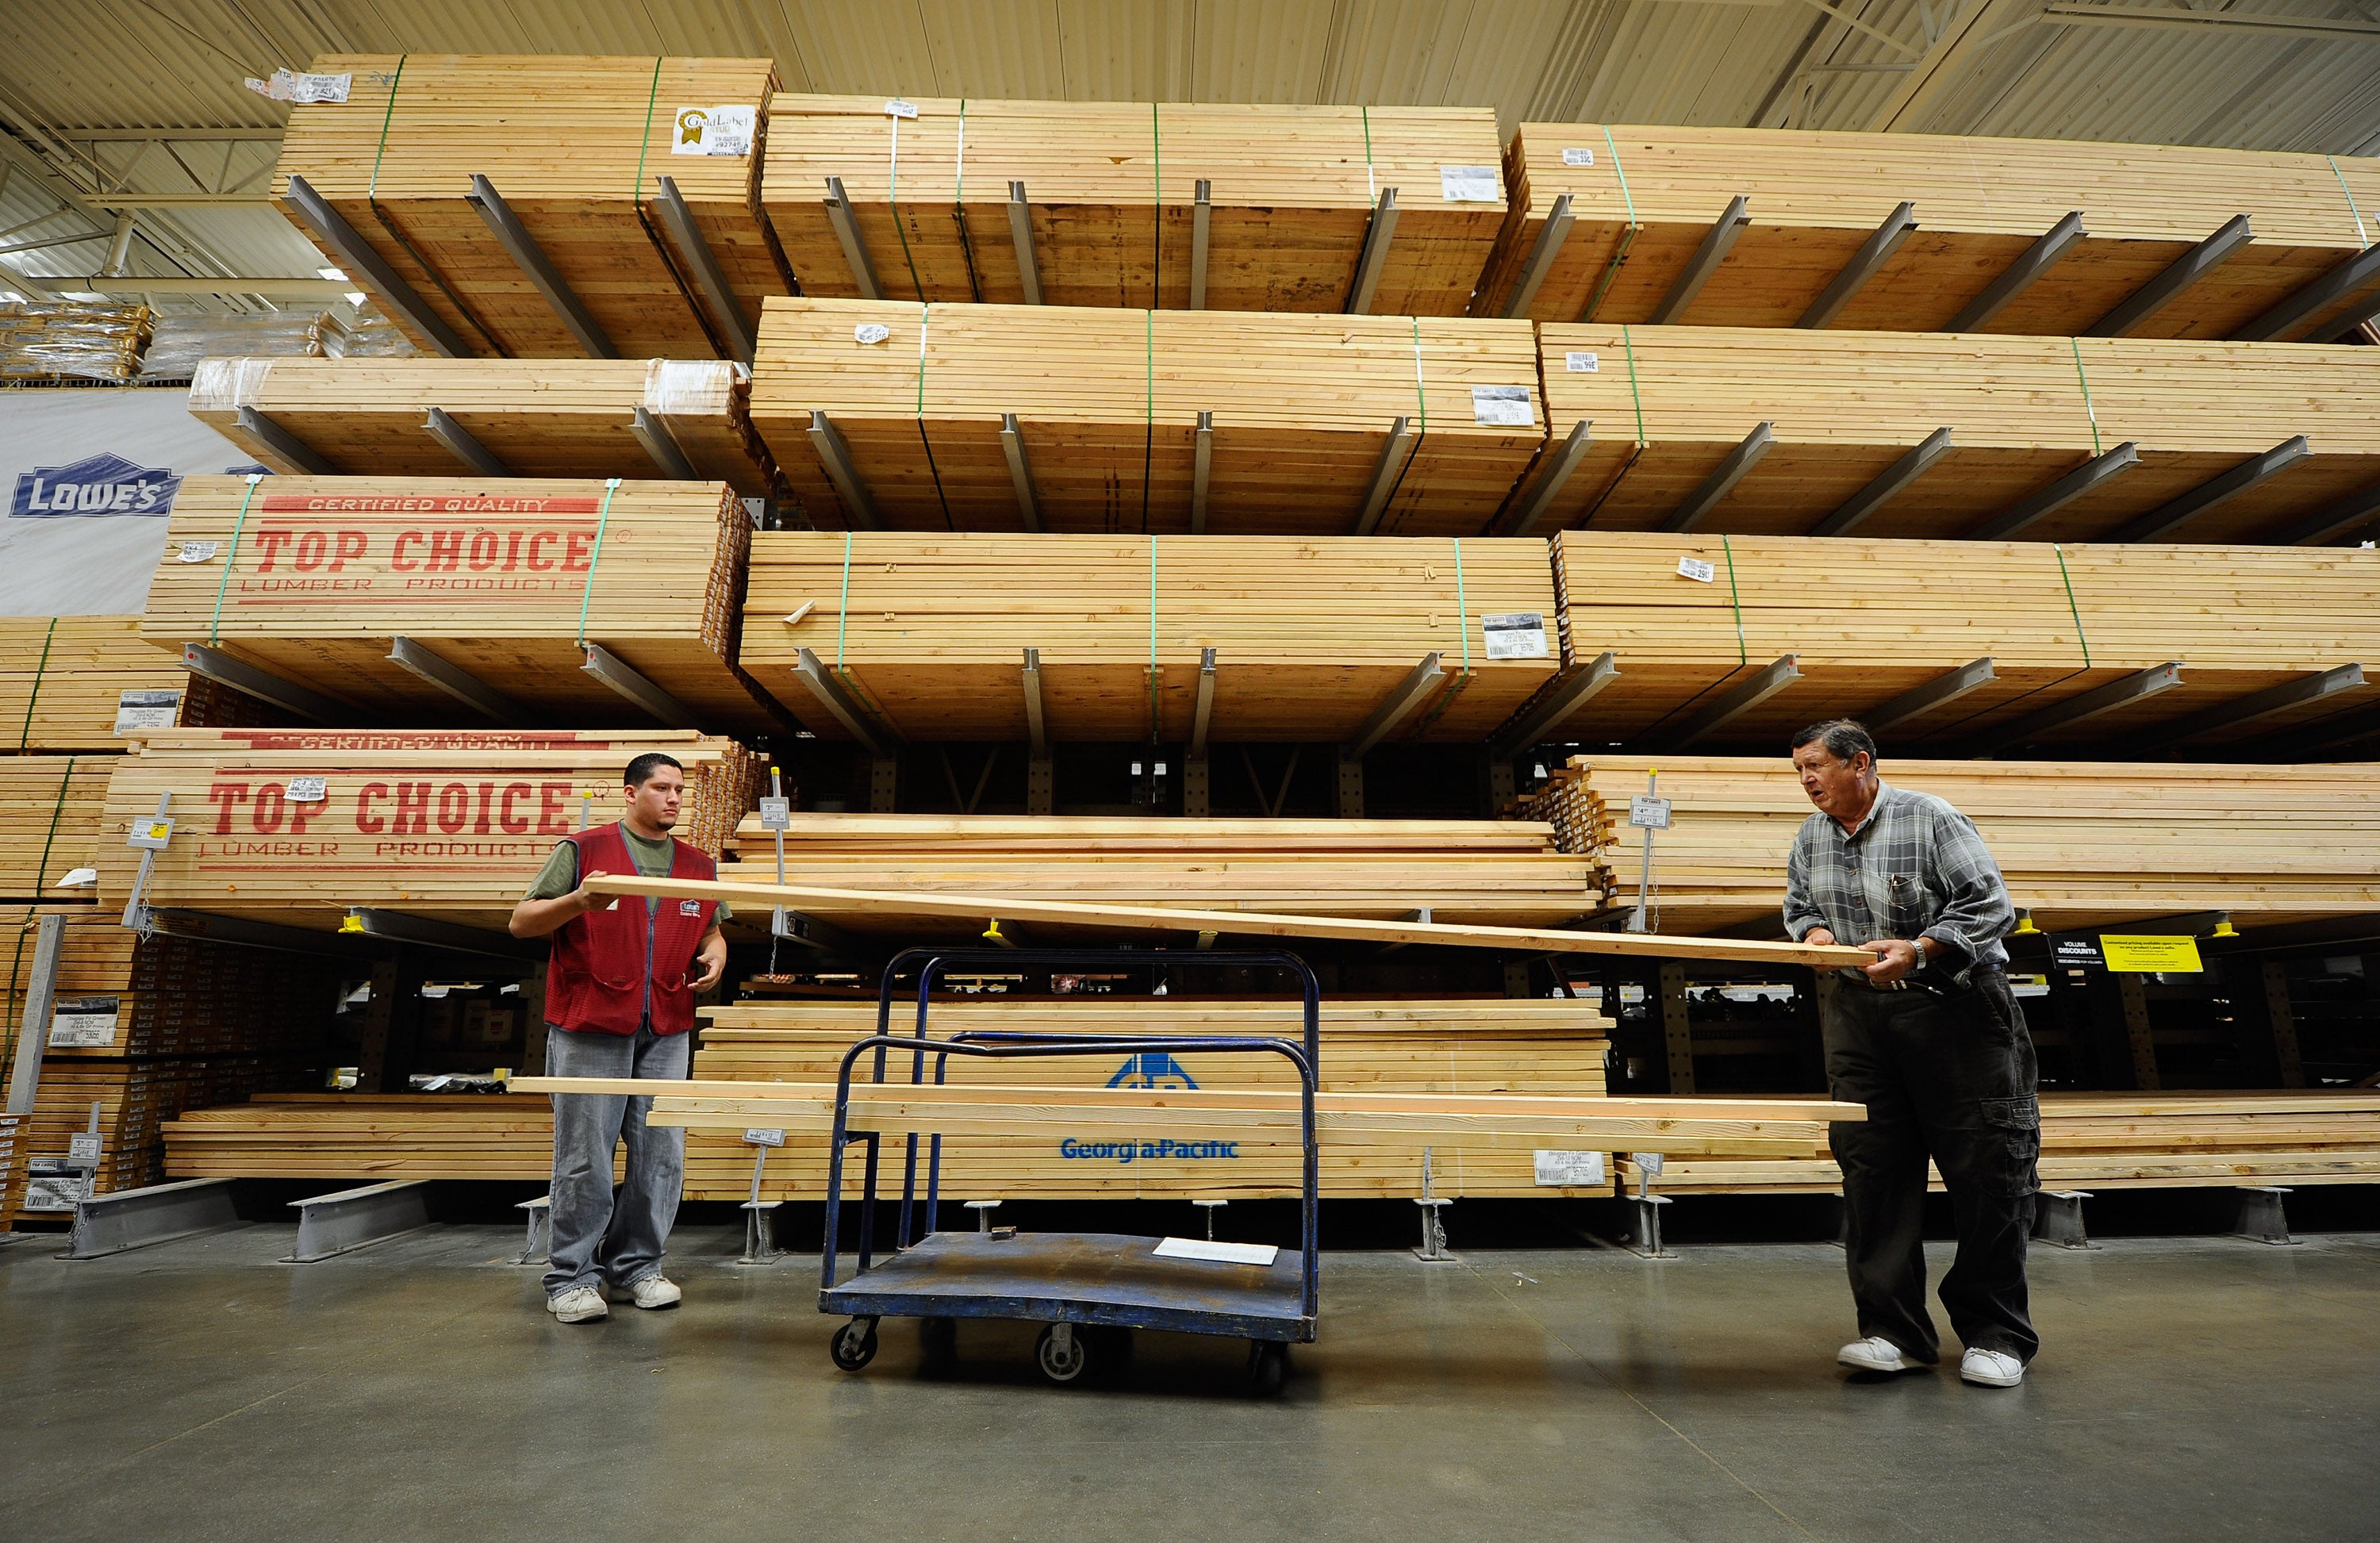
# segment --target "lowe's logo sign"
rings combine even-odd
[[[169,512],[182,478],[168,469],[145,468],[111,454],[103,454],[68,466],[39,468],[18,478],[10,515],[16,516],[130,514],[164,516]]]

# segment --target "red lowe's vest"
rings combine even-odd
[[[572,918],[553,934],[546,999],[548,1022],[567,1030],[629,1036],[638,1032],[649,1010],[653,1032],[664,1036],[686,1032],[694,1027],[693,957],[717,910],[714,901],[663,897],[650,909],[636,896],[621,896],[616,905]],[[639,872],[616,822],[565,837],[577,845],[580,879],[605,872],[636,876]],[[717,876],[713,858],[673,837],[672,879],[712,880]]]

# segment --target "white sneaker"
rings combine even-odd
[[[631,1297],[636,1306],[642,1309],[657,1309],[674,1307],[681,1302],[682,1293],[678,1285],[657,1274],[640,1279],[630,1287]]]
[[[602,1319],[608,1317],[608,1308],[601,1293],[592,1286],[577,1286],[549,1298],[548,1308],[562,1323],[573,1323]]]
[[[1969,1383],[1991,1387],[2012,1387],[2021,1384],[2024,1375],[2024,1366],[2019,1359],[2007,1354],[1974,1348],[1965,1350],[1961,1366],[1961,1379]]]
[[[1839,1364],[1864,1372],[1888,1373],[1925,1368],[1926,1364],[1906,1355],[1898,1345],[1880,1336],[1872,1336],[1843,1346],[1838,1353]]]

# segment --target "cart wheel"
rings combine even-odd
[[[1251,1343],[1248,1372],[1252,1391],[1259,1396],[1272,1396],[1279,1392],[1284,1381],[1288,1362],[1287,1345],[1278,1342],[1257,1341]]]
[[[876,1320],[871,1318],[856,1318],[838,1330],[831,1342],[830,1354],[834,1365],[844,1371],[856,1372],[866,1367],[872,1359],[878,1348]]]
[[[955,1319],[942,1317],[930,1317],[920,1319],[919,1330],[921,1354],[929,1364],[946,1364],[955,1358]]]
[[[1071,1333],[1068,1347],[1062,1354],[1059,1351],[1054,1334],[1055,1324],[1042,1330],[1036,1345],[1036,1363],[1043,1377],[1053,1385],[1069,1386],[1083,1382],[1094,1361],[1093,1343],[1089,1333],[1084,1326],[1075,1326]]]

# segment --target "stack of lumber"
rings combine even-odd
[[[246,358],[341,358],[345,354],[348,332],[332,312],[290,310],[245,314],[159,317],[151,341],[142,356],[139,379],[143,386],[189,382],[208,359],[234,357]]]
[[[391,659],[391,638],[404,637],[504,700],[509,722],[600,725],[650,723],[652,715],[587,671],[588,644],[599,644],[713,728],[763,730],[776,722],[735,664],[737,630],[752,522],[726,483],[275,476],[258,483],[237,477],[188,477],[179,493],[140,629],[143,639],[171,650],[200,643],[346,706],[354,722],[450,723],[459,712],[455,696]]]
[[[1593,910],[1599,900],[1586,860],[1556,852],[1549,826],[1526,820],[1325,820],[795,814],[783,837],[788,874],[803,884],[832,888],[997,895],[1020,900],[1187,907],[1364,918],[1405,918],[1427,907],[1437,922],[1555,927]],[[821,904],[804,908],[822,920],[861,930],[971,936],[982,925],[916,914]],[[737,832],[735,848],[752,863],[773,859],[774,839],[754,816]]]
[[[334,929],[347,907],[370,907],[501,931],[512,908],[561,835],[619,817],[623,770],[632,757],[650,750],[671,754],[686,767],[686,796],[674,835],[714,853],[760,790],[763,763],[734,742],[672,731],[636,735],[589,732],[190,730],[153,735],[139,753],[117,759],[98,851],[102,905],[121,910],[142,855],[123,845],[123,835],[169,792],[177,829],[167,850],[158,853],[146,898],[152,905]],[[292,783],[320,779],[317,801],[293,801]]]
[[[89,890],[61,891],[57,887],[71,870],[92,864],[94,846],[100,842],[103,812],[112,771],[123,758],[113,755],[0,757],[0,819],[16,835],[0,859],[0,901],[33,902],[87,896]]]
[[[864,296],[827,213],[827,178],[840,177],[881,297],[909,300],[1018,302],[1027,298],[1009,211],[1013,182],[1023,182],[1041,299],[1054,306],[1189,308],[1199,185],[1209,194],[1204,309],[1251,311],[1339,311],[1348,304],[1375,203],[1393,188],[1398,215],[1370,309],[1374,314],[1446,316],[1463,313],[1506,215],[1494,113],[1489,109],[1039,102],[783,95],[771,104],[764,197],[770,220],[808,296]]]
[[[2296,922],[2380,914],[2380,767],[1969,762],[1887,759],[1880,769],[1887,784],[1943,797],[1973,821],[2002,870],[2011,901],[2046,931],[2227,910],[2242,932]],[[1739,926],[1780,930],[1787,854],[1798,827],[1813,811],[1781,747],[1773,758],[1597,756],[1574,759],[1561,776],[1587,778],[1608,811],[1594,857],[1603,890],[1632,903],[1642,871],[1640,833],[1615,821],[1658,768],[1660,796],[1672,800],[1672,825],[1656,838],[1655,870],[1662,930],[1695,933]],[[1520,803],[1524,817],[1543,820],[1537,795]]]
[[[1320,1015],[1322,1091],[1346,1093],[1529,1094],[1601,1098],[1609,1023],[1582,1000],[1359,1000],[1326,1001]],[[1220,1197],[1296,1192],[1299,1155],[1272,1145],[1131,1162],[1072,1155],[1086,1142],[1114,1136],[1086,1112],[1082,1130],[1061,1128],[1030,1139],[954,1136],[944,1145],[943,1194],[953,1199],[1037,1197],[1056,1198]],[[928,1020],[935,1038],[985,1030],[1106,1036],[1264,1035],[1302,1041],[1302,1017],[1293,1002],[1170,997],[938,1001]],[[833,1083],[847,1047],[875,1030],[875,1004],[804,1001],[710,1008],[692,1075],[705,1081]],[[1062,1088],[1220,1087],[1294,1091],[1298,1080],[1286,1059],[1263,1053],[1151,1054],[990,1062],[953,1056],[946,1073],[950,1086],[1025,1082]],[[1581,1191],[1536,1185],[1531,1149],[1472,1145],[1454,1137],[1434,1145],[1432,1182],[1438,1195],[1553,1195]],[[1402,1197],[1420,1193],[1420,1151],[1325,1142],[1321,1175],[1325,1197]],[[688,1198],[744,1199],[749,1193],[753,1151],[730,1132],[689,1130],[686,1185]],[[790,1129],[764,1170],[764,1198],[817,1198],[824,1192],[828,1134]],[[894,1056],[887,1080],[906,1081],[911,1061]]]
[[[2044,1189],[2380,1183],[2380,1093],[2370,1090],[2130,1094],[2061,1093],[2042,1096],[2040,1181]],[[1841,1171],[1829,1158],[1747,1160],[1685,1158],[1666,1161],[1653,1188],[1667,1193],[1840,1193]],[[1621,1177],[1633,1189],[1640,1177],[1633,1161],[1621,1160]],[[1938,1172],[1932,1172],[1930,1187],[1942,1188]]]
[[[29,383],[49,381],[129,382],[139,373],[140,356],[149,342],[154,315],[146,306],[87,303],[0,302],[0,382]]]
[[[13,1230],[25,1196],[30,1162],[30,1141],[24,1134],[29,1116],[0,1112],[0,1235]]]
[[[475,175],[486,177],[621,356],[713,353],[717,330],[655,207],[661,176],[671,177],[750,324],[762,297],[790,290],[759,208],[760,128],[777,78],[771,59],[389,55],[342,55],[316,58],[312,72],[353,77],[346,101],[293,107],[273,185],[276,199],[285,199],[291,176],[302,177],[439,316],[472,354],[521,358],[580,358],[588,355],[468,200]],[[752,112],[752,140],[739,155],[689,116],[726,106]],[[424,352],[445,352],[407,323],[407,336]]]
[[[541,1095],[474,1095],[316,1093],[266,1095],[232,1107],[191,1109],[164,1126],[167,1177],[287,1177],[383,1180],[425,1178],[543,1181],[552,1171],[552,1125],[551,1100]],[[625,1158],[615,1155],[615,1178]]]
[[[1557,200],[1567,194],[1572,225],[1526,314],[1546,321],[1644,322],[1655,315],[1733,197],[1746,195],[1749,222],[1700,292],[1672,320],[1707,325],[1794,327],[1901,200],[1911,201],[1917,227],[1827,324],[1857,330],[1943,331],[2069,213],[2080,212],[2087,235],[1980,330],[2011,334],[2075,334],[2088,331],[2235,216],[2248,215],[2252,239],[2132,331],[2139,336],[2215,338],[2237,335],[2300,289],[2359,254],[2379,232],[2380,160],[2198,147],[1842,132],[1539,123],[1520,125],[1507,152],[1512,206],[1474,311],[1502,316]],[[2327,339],[2369,312],[2375,295],[2369,281],[2279,333],[2289,340]]]
[[[91,1061],[52,1057],[44,1060],[25,1140],[33,1160],[63,1160],[68,1156],[70,1136],[90,1129],[93,1107],[98,1106],[101,1154],[93,1192],[107,1193],[156,1184],[165,1176],[162,1125],[184,1110],[241,1100],[257,1092],[301,1087],[320,1079],[310,1059],[233,1055],[195,1059]],[[36,1205],[28,1209],[65,1209],[70,1207]]]
[[[636,434],[635,414],[640,408],[662,426],[699,478],[727,481],[743,496],[764,497],[773,492],[774,469],[747,420],[748,378],[731,361],[671,359],[556,361],[419,358],[332,360],[227,358],[204,360],[192,380],[190,412],[279,474],[307,472],[277,443],[240,423],[241,408],[259,414],[338,474],[443,477],[468,468],[425,427],[432,407],[443,413],[513,474],[523,477],[653,479],[669,475]]]
[[[2380,480],[2380,406],[2369,348],[2242,343],[1611,325],[1602,322],[1540,327],[1550,453],[1584,419],[1593,443],[1545,511],[1543,525],[1656,530],[1690,515],[1697,530],[1790,535],[1812,531],[1941,428],[1950,430],[1950,449],[1855,524],[1860,537],[1955,537],[1977,532],[2099,456],[2133,443],[2139,461],[2022,528],[2028,540],[2107,540],[2252,458],[2302,434],[2309,453],[2270,480],[2155,532],[2154,540],[2319,540],[2342,531],[2293,531],[2311,516],[2364,496]],[[1744,477],[1696,516],[1697,494],[1728,456],[1765,422],[1773,442]]]
[[[139,617],[126,614],[0,618],[0,752],[42,753],[122,750],[131,742],[128,736],[173,721],[188,677],[176,658],[141,641]]]
[[[1554,596],[1541,541],[1418,538],[1387,543],[1352,538],[1020,536],[784,532],[755,535],[742,660],[759,681],[822,736],[845,735],[794,674],[802,648],[841,674],[900,736],[916,740],[1024,740],[1028,731],[1022,650],[1038,648],[1046,732],[1059,740],[1185,742],[1194,728],[1204,650],[1215,650],[1210,730],[1219,740],[1344,740],[1427,655],[1437,654],[1445,679],[1400,725],[1397,736],[1456,742],[1481,740],[1552,674]]]
[[[1211,414],[1204,532],[1356,534],[1377,492],[1373,534],[1472,535],[1482,531],[1545,439],[1534,334],[1528,323],[1459,319],[1151,311],[800,298],[769,304],[755,366],[751,419],[817,527],[951,530],[1192,531],[1200,413]],[[855,509],[833,480],[811,431],[822,411],[843,440],[868,507]],[[1038,521],[1026,520],[1002,438],[1003,415],[1015,416]]]
[[[2206,732],[2216,739],[2265,735],[2365,708],[2380,683],[2380,553],[2362,549],[1875,541],[1832,542],[1795,537],[1729,537],[1566,530],[1553,540],[1553,565],[1565,669],[1613,651],[1619,674],[1573,724],[1591,742],[1656,740],[1785,655],[1795,657],[1802,678],[1730,721],[1720,733],[1735,743],[1779,751],[1793,728],[1834,715],[1860,716],[1976,660],[1989,659],[1994,675],[1980,687],[1913,716],[1893,711],[1890,739],[1992,744],[1998,727],[2171,661],[2184,662],[2180,686],[2043,734],[2048,740],[2117,742],[2129,733],[2183,727],[2204,711],[2342,664],[2364,663],[2374,684]]]

